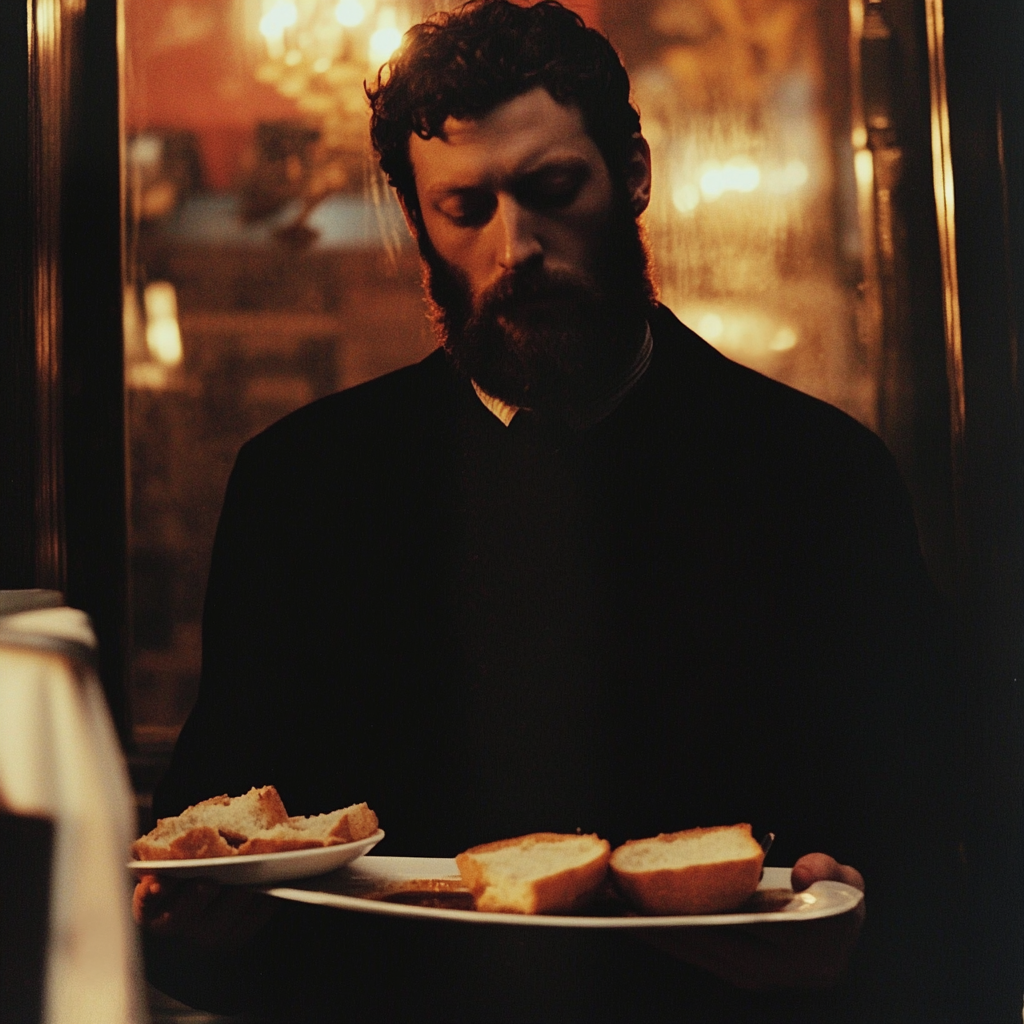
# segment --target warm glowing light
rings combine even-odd
[[[147,320],[168,319],[176,319],[177,315],[176,293],[173,285],[168,282],[153,282],[145,287],[144,300]]]
[[[366,10],[359,0],[340,0],[335,9],[335,17],[339,24],[345,27],[355,27],[362,23],[366,15]]]
[[[152,282],[146,286],[144,293],[144,304],[146,316],[146,344],[150,355],[159,362],[168,366],[174,366],[181,363],[183,356],[183,350],[180,330],[177,318],[177,304],[174,286],[168,282]]]
[[[285,54],[284,61],[287,66],[294,67],[301,63],[302,59],[302,52],[297,49],[291,49]]]
[[[700,190],[691,183],[683,183],[678,185],[673,189],[672,198],[673,204],[678,211],[684,214],[691,214],[701,202]]]
[[[783,166],[774,168],[767,172],[763,184],[765,189],[773,194],[785,195],[796,191],[809,181],[809,169],[803,161],[795,159],[790,161]]]
[[[379,14],[376,29],[369,39],[369,56],[372,63],[381,65],[389,59],[401,43],[402,33],[398,27],[394,7],[383,7]]]
[[[870,150],[861,150],[854,154],[854,164],[855,176],[859,184],[866,187],[871,185],[873,181],[873,156]]]
[[[707,313],[703,315],[698,323],[697,329],[698,333],[708,341],[713,342],[721,337],[724,329],[724,325],[722,319],[718,314],[712,313]]]
[[[783,185],[788,190],[795,190],[808,182],[809,173],[806,164],[799,160],[792,160],[786,164],[781,173],[780,178]]]
[[[684,304],[680,308],[683,321],[691,326],[707,341],[726,354],[741,361],[753,360],[764,366],[779,354],[793,350],[801,341],[796,328],[762,310],[735,305],[723,305],[713,310],[702,304],[688,307]]]
[[[383,63],[388,60],[398,47],[401,42],[402,34],[397,28],[386,28],[376,30],[370,38],[370,52],[371,60],[375,63]]]
[[[264,14],[259,25],[260,32],[269,40],[280,40],[286,29],[295,25],[298,19],[298,12],[295,4],[287,0],[280,0]]]
[[[159,362],[165,365],[178,365],[182,362],[183,352],[180,331],[177,321],[161,320],[148,324],[146,330],[147,347],[151,355]]]
[[[761,180],[761,172],[757,165],[745,157],[734,157],[724,164],[710,162],[704,165],[700,181],[700,189],[706,199],[713,201],[721,197],[725,192],[734,191],[744,193],[751,192],[758,188]]]
[[[136,136],[128,142],[127,149],[128,160],[132,163],[138,165],[156,166],[162,158],[164,145],[163,141],[158,135],[142,133]]]
[[[769,350],[776,352],[788,351],[796,346],[798,338],[796,333],[791,327],[782,327],[776,333],[768,345]]]
[[[315,73],[322,74],[329,70],[331,66],[331,59],[325,56],[319,58],[313,63],[312,68]]]

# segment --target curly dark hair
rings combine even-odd
[[[439,135],[447,118],[480,118],[502,103],[541,86],[559,103],[578,107],[588,133],[600,151],[615,184],[623,184],[631,143],[640,131],[640,114],[630,102],[630,80],[609,40],[555,0],[542,0],[529,8],[504,0],[472,0],[453,11],[437,13],[407,31],[400,47],[366,90],[372,108],[371,137],[381,168],[415,219],[420,217],[407,141],[413,132],[425,139]]]

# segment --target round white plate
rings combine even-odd
[[[381,897],[416,880],[456,883],[460,877],[453,859],[370,856],[324,878],[309,879],[300,886],[269,887],[262,890],[275,897],[358,912],[403,917],[437,919],[470,923],[564,928],[633,929],[784,922],[792,922],[832,916],[854,909],[864,897],[859,890],[838,882],[818,882],[802,893],[792,893],[789,868],[764,868],[759,900],[764,909],[717,915],[655,917],[651,916],[539,915],[501,914],[388,902]]]
[[[314,876],[333,871],[361,857],[376,845],[384,836],[384,831],[379,829],[372,835],[356,842],[318,848],[262,854],[186,860],[130,861],[127,867],[137,875],[156,873],[184,878],[199,878],[227,885],[264,885]]]

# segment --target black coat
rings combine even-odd
[[[884,444],[845,414],[724,359],[661,307],[652,312],[653,358],[647,374],[612,415],[580,436],[496,421],[438,351],[419,364],[300,409],[245,445],[231,477],[213,555],[205,612],[201,692],[155,802],[162,816],[210,795],[274,783],[291,813],[314,813],[366,799],[388,833],[381,853],[449,857],[471,844],[532,831],[595,831],[614,843],[687,827],[745,821],[779,836],[769,863],[788,865],[805,852],[825,851],[865,873],[870,911],[862,965],[848,993],[828,996],[831,1016],[881,993],[891,1019],[929,1013],[937,982],[951,971],[935,886],[953,887],[947,718],[951,659],[905,492]],[[534,940],[463,937],[457,928],[406,941],[421,952],[395,955],[400,932],[334,914],[316,919],[346,949],[377,932],[397,977],[420,979],[384,1017],[552,1016],[690,1013],[690,1019],[800,1012],[801,1000],[750,1002],[648,950],[611,938]],[[444,982],[437,951],[443,938],[463,965],[475,963],[474,984]],[[373,976],[385,969],[368,953],[361,969]]]

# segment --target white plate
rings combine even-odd
[[[762,907],[730,914],[655,917],[578,915],[573,916],[500,914],[442,907],[427,907],[385,901],[384,897],[409,886],[409,882],[423,880],[444,883],[455,889],[460,878],[454,859],[370,856],[322,878],[310,879],[298,887],[268,887],[262,891],[279,898],[366,913],[416,918],[430,918],[471,923],[570,928],[625,929],[747,924],[771,922],[793,922],[837,915],[855,908],[864,896],[859,890],[838,882],[818,882],[802,893],[792,893],[789,868],[766,868],[755,901]]]
[[[372,836],[350,843],[324,847],[275,853],[186,860],[130,861],[127,866],[137,875],[156,872],[181,878],[200,878],[228,885],[264,885],[314,876],[333,871],[362,856],[376,845],[385,835],[379,828]]]

